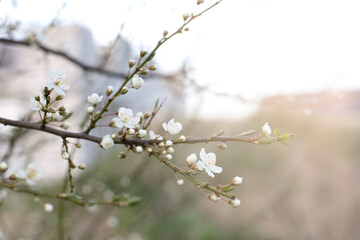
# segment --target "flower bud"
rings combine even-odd
[[[121,159],[124,159],[126,156],[126,152],[122,152],[124,151],[120,152],[119,156],[117,156]]]
[[[168,33],[167,29],[166,31],[165,29],[163,32],[163,37],[166,37]]]
[[[146,151],[149,153],[151,153],[153,151],[152,148],[148,147],[146,147]]]
[[[69,128],[71,124],[67,121],[64,122],[59,126],[64,129],[68,129]]]
[[[157,69],[155,64],[154,64],[150,66],[149,69],[149,70],[154,71]]]
[[[199,5],[205,2],[203,1],[205,0],[197,0],[197,5]]]
[[[213,193],[209,195],[208,198],[214,202],[216,202],[220,201],[220,197]]]
[[[64,151],[61,153],[61,156],[62,158],[67,160],[68,159],[70,158],[70,154],[68,152]]]
[[[194,163],[195,165],[197,161],[197,157],[196,154],[192,153],[194,154],[189,155],[186,160],[188,166],[190,167],[194,165]]]
[[[142,129],[140,129],[137,134],[137,137],[140,138],[144,138],[146,136],[147,132],[146,130]]]
[[[139,72],[139,75],[147,75],[149,71],[148,70],[147,68],[141,68]]]
[[[15,173],[14,173],[10,175],[9,178],[11,180],[17,180],[18,179],[18,175]]]
[[[125,86],[124,86],[121,91],[120,94],[123,95],[127,93],[128,92],[128,88]]]
[[[183,16],[183,20],[186,21],[190,16],[190,14],[188,13],[184,13]]]
[[[234,206],[234,208],[239,206],[240,204],[241,203],[239,199],[233,199],[235,200],[230,200],[229,203],[233,208]]]
[[[157,145],[161,148],[163,148],[165,146],[164,142],[161,142]]]
[[[178,179],[177,182],[178,185],[180,186],[184,184],[184,180],[182,179]]]
[[[231,185],[240,185],[242,182],[242,177],[237,176],[235,177],[234,177],[231,183]]]
[[[171,154],[174,153],[174,148],[173,147],[169,147],[169,149],[168,147],[166,151]]]
[[[7,163],[5,162],[0,162],[0,172],[2,172],[2,173],[7,171],[8,167]]]
[[[94,108],[91,106],[87,108],[87,112],[90,114],[92,114],[94,112]]]
[[[75,146],[77,148],[81,148],[83,146],[79,143],[76,143]]]
[[[144,50],[141,50],[140,55],[140,57],[142,57],[146,56],[148,52]]]
[[[218,148],[222,150],[225,150],[227,147],[228,146],[224,143],[220,143],[222,144],[218,145]]]
[[[114,90],[113,85],[112,87],[111,85],[107,87],[106,95],[108,96],[112,95],[111,94]]]
[[[86,166],[84,163],[81,163],[78,167],[79,169],[84,170],[85,170]]]
[[[63,99],[65,97],[62,95],[57,95],[56,97],[56,101],[59,101]]]
[[[139,153],[143,152],[143,148],[140,146],[136,146],[135,151],[136,149],[136,153]]]
[[[116,134],[112,134],[111,137],[114,141],[117,137]]]
[[[151,115],[151,113],[147,112],[145,112],[144,117],[144,119],[148,119]]]
[[[167,148],[168,147],[169,147],[173,145],[173,142],[171,140],[167,140],[165,144]]]
[[[183,30],[185,31],[189,31],[189,28],[187,27]]]
[[[40,96],[38,94],[36,97],[35,95],[35,100],[39,102],[40,100]]]
[[[173,158],[171,154],[167,154],[165,157],[166,160],[169,161],[173,159],[171,158]]]
[[[128,129],[127,133],[130,135],[134,135],[135,134],[135,130],[131,128],[129,129]]]
[[[185,142],[186,141],[186,137],[184,135],[180,135],[182,136],[179,136],[178,141],[181,142]]]
[[[53,205],[49,203],[46,203],[42,206],[44,207],[44,211],[47,212],[52,212],[53,210]]]
[[[133,60],[129,60],[128,64],[129,66],[129,68],[131,68],[135,65],[135,61]]]
[[[164,149],[161,153],[162,155],[166,155],[167,153],[166,149],[165,151]]]

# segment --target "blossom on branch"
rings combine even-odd
[[[182,124],[178,122],[174,122],[176,121],[173,119],[172,119],[167,123],[168,124],[164,123],[162,125],[165,131],[172,135],[175,135],[179,133],[182,129]]]
[[[197,163],[197,167],[201,172],[204,168],[205,170],[205,171],[210,177],[214,177],[213,171],[215,173],[220,173],[222,172],[222,168],[215,165],[216,161],[216,157],[215,153],[209,152],[211,153],[206,153],[203,147],[200,152],[200,159]]]
[[[87,97],[88,100],[91,104],[96,105],[102,101],[103,97],[103,95],[100,96],[96,93],[92,93],[91,95]]]
[[[46,86],[49,90],[54,89],[57,94],[64,96],[65,94],[64,90],[68,90],[70,89],[70,85],[67,85],[65,81],[65,77],[66,77],[65,71],[61,70],[58,72],[51,72],[50,75],[50,79],[46,84]]]
[[[131,80],[131,84],[133,88],[138,89],[142,87],[144,83],[144,80],[136,74],[135,74]]]
[[[116,127],[121,128],[125,127],[130,128],[135,128],[138,123],[140,122],[140,118],[136,116],[135,118],[133,115],[133,113],[131,109],[126,109],[128,108],[120,107],[118,113],[118,118],[114,118],[113,117],[112,122]]]
[[[22,169],[18,170],[17,174],[17,178],[24,180],[30,185],[34,185],[36,182],[37,181],[41,179],[42,175],[40,168],[37,167],[34,163],[30,163],[25,170]]]
[[[114,144],[114,142],[111,136],[112,135],[105,135],[102,139],[101,143],[100,144],[105,150],[113,146]]]

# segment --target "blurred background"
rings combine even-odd
[[[118,155],[124,148],[117,146],[105,152],[93,143],[81,142],[83,147],[76,151],[74,161],[78,164],[84,162],[87,166],[85,171],[74,171],[76,191],[86,199],[109,199],[115,194],[125,193],[143,198],[140,205],[126,208],[102,207],[81,208],[71,203],[65,203],[65,239],[336,239],[359,239],[360,205],[360,44],[360,2],[353,0],[306,0],[302,1],[264,0],[224,1],[192,23],[189,31],[177,36],[160,48],[153,61],[159,70],[144,77],[145,87],[121,97],[112,108],[129,107],[136,111],[151,111],[157,98],[167,100],[151,127],[156,133],[162,133],[161,123],[173,118],[183,124],[182,134],[189,136],[207,136],[224,131],[227,136],[250,130],[261,131],[261,126],[267,121],[273,129],[295,133],[288,146],[280,144],[263,145],[229,142],[225,151],[212,144],[182,145],[176,147],[173,161],[180,166],[185,166],[185,158],[192,153],[199,153],[202,147],[217,154],[217,165],[223,167],[223,172],[213,179],[199,176],[213,184],[228,183],[235,176],[243,176],[244,182],[233,192],[241,201],[241,206],[234,209],[224,202],[212,203],[188,181],[181,187],[177,185],[173,173],[153,158],[129,153],[126,159],[119,159]],[[141,49],[152,50],[166,29],[171,33],[181,25],[183,12],[197,13],[214,2],[207,0],[197,7],[195,0],[183,1],[148,0],[130,1],[50,1],[0,0],[0,116],[12,119],[37,119],[31,111],[30,98],[42,90],[50,70],[64,69],[71,87],[62,103],[73,113],[70,131],[81,131],[80,125],[86,114],[86,97],[95,91],[104,95],[108,84],[118,88],[123,81],[122,74],[126,73],[128,59],[137,59]],[[23,132],[0,125],[0,158],[9,164],[8,174],[24,167],[29,162],[36,162],[43,170],[44,179],[37,188],[59,193],[68,163],[60,158],[61,139],[40,132],[28,131]],[[57,200],[43,199],[55,205],[54,213],[45,213],[32,196],[0,189],[0,239],[57,239],[58,217],[56,212],[60,206]],[[100,136],[112,133],[112,129],[97,129],[91,133]]]

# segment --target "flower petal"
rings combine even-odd
[[[167,130],[168,132],[168,127],[166,123],[163,123],[162,126],[166,132]]]
[[[195,164],[197,164],[197,168],[201,171],[205,168],[205,164],[201,161],[199,161]]]
[[[207,155],[203,147],[200,152],[200,156],[201,160],[205,161],[206,159],[206,155]]]
[[[209,167],[212,172],[217,173],[221,173],[223,171],[222,167],[215,166],[211,166]]]
[[[205,167],[205,170],[206,172],[209,176],[214,178],[214,174],[211,172],[209,168]]]

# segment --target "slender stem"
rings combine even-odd
[[[163,159],[156,153],[154,153],[153,156],[155,157],[161,162],[176,172],[180,174],[192,182],[199,190],[203,188],[208,189],[208,190],[220,195],[224,196],[228,198],[233,199],[235,198],[235,196],[226,192],[220,190],[215,187],[210,185],[206,182],[202,182],[196,179],[186,171],[181,169],[174,164],[170,161],[167,161]]]
[[[106,103],[103,107],[100,112],[90,123],[88,127],[85,131],[85,133],[90,133],[91,130],[95,127],[96,123],[101,117],[108,108],[109,106],[116,97],[119,96],[124,86],[132,79],[134,75],[138,73],[141,68],[155,56],[157,49],[161,46],[167,41],[176,35],[182,32],[185,26],[204,13],[208,11],[215,6],[221,2],[223,0],[220,0],[215,3],[209,7],[198,14],[196,15],[192,15],[190,19],[186,22],[176,31],[168,37],[165,37],[160,40],[156,46],[151,52],[152,53],[148,54],[141,64],[138,64],[141,62],[139,61],[137,66],[133,72],[133,73],[126,77],[123,83],[118,90],[113,96],[114,97],[109,98]]]

